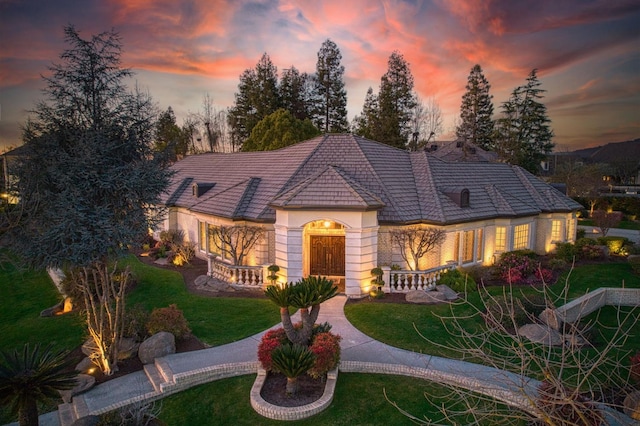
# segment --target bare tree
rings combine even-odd
[[[83,296],[86,319],[87,329],[92,341],[90,358],[105,374],[110,375],[118,360],[118,351],[123,334],[125,309],[125,294],[128,281],[130,277],[129,267],[122,271],[117,269],[117,262],[111,267],[103,264],[80,268],[72,272],[72,279],[77,285]]]
[[[255,245],[259,241],[264,237],[264,229],[258,226],[240,225],[234,225],[232,226],[226,226],[212,227],[209,231],[213,236],[213,241],[216,248],[225,256],[231,257],[234,265],[241,266],[244,262],[250,251]]]
[[[460,309],[452,308],[450,315],[440,317],[452,339],[450,344],[435,343],[426,336],[422,336],[429,344],[455,352],[457,358],[466,359],[495,369],[491,381],[500,387],[501,392],[483,392],[482,385],[472,390],[459,384],[443,383],[450,392],[443,397],[425,396],[433,406],[439,407],[448,424],[522,424],[522,420],[534,422],[526,424],[565,426],[594,426],[604,424],[629,424],[630,419],[620,412],[620,403],[611,395],[617,390],[623,393],[633,391],[629,384],[629,370],[622,361],[630,355],[621,349],[639,323],[638,308],[616,307],[615,325],[605,324],[597,316],[593,319],[562,323],[547,320],[548,325],[540,320],[536,313],[546,308],[547,318],[561,319],[554,315],[552,309],[568,302],[569,277],[559,296],[543,285],[539,295],[526,298],[514,296],[513,288],[505,288],[503,293],[490,292],[483,286],[479,286],[480,302],[459,301]],[[526,337],[522,327],[523,323],[531,323],[540,327],[540,338]],[[414,417],[391,402],[415,422],[432,425],[438,424]],[[588,340],[593,335],[600,344],[592,346]],[[608,333],[607,337],[596,335],[606,329]]]
[[[615,227],[621,222],[622,218],[622,213],[618,211],[614,212],[609,212],[602,210],[595,210],[591,215],[595,226],[599,228],[603,236],[606,236],[610,229]]]
[[[421,258],[443,243],[446,237],[446,232],[441,229],[429,227],[410,226],[406,228],[390,230],[391,241],[399,247],[401,256],[411,270],[417,270],[419,266],[419,262]]]

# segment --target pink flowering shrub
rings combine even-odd
[[[554,275],[551,269],[544,268],[539,268],[535,269],[534,275],[530,278],[529,284],[535,285],[536,284],[543,284],[548,285],[553,284]]]
[[[525,251],[513,251],[502,255],[497,265],[500,278],[510,284],[524,284],[529,276],[533,273],[537,265],[535,263],[531,258],[532,253]]]
[[[328,332],[321,332],[315,336],[309,348],[316,356],[316,360],[315,364],[307,373],[312,377],[317,378],[321,377],[329,371],[336,367],[340,358],[340,346],[341,336]]]

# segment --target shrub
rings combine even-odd
[[[572,262],[577,255],[576,245],[566,242],[568,243],[556,243],[556,247],[554,257],[558,259],[562,260],[566,262]]]
[[[586,234],[586,230],[581,228],[576,230],[576,239],[578,239],[585,238]]]
[[[329,371],[336,367],[340,359],[340,346],[341,336],[333,334],[329,332],[325,332],[316,334],[309,349],[315,354],[316,358],[315,365],[306,372],[313,378],[319,378],[323,376]]]
[[[277,328],[279,329],[268,330],[263,336],[258,347],[258,359],[265,370],[269,371],[273,371],[272,358],[272,354],[275,349],[287,343],[290,343],[283,328]]]
[[[500,278],[510,284],[521,284],[525,283],[527,278],[533,273],[537,266],[533,259],[535,258],[535,253],[529,250],[521,250],[504,253],[496,265]]]
[[[191,331],[182,311],[178,309],[175,304],[172,304],[168,307],[154,309],[151,313],[147,325],[147,331],[152,335],[161,331],[165,331],[173,333],[177,340],[188,336]]]
[[[438,282],[438,284],[446,285],[456,292],[471,292],[476,290],[477,286],[475,280],[468,274],[458,269],[449,270],[442,274]]]
[[[172,263],[177,266],[182,266],[191,262],[191,260],[195,257],[196,249],[195,250],[196,244],[188,242],[184,242],[183,244],[173,246],[172,249],[175,253]]]
[[[561,258],[553,258],[549,260],[548,265],[552,270],[556,271],[565,269],[567,266],[567,262],[565,259]]]
[[[533,276],[529,278],[528,283],[533,285],[542,284],[549,285],[554,283],[554,275],[552,270],[546,268],[538,267],[535,271]]]
[[[570,389],[560,384],[547,381],[543,381],[538,387],[538,397],[536,403],[538,407],[546,416],[550,417],[551,423],[561,426],[594,426],[604,424],[604,417],[597,407],[597,403],[593,402],[586,396],[581,395]]]
[[[140,304],[136,304],[126,310],[124,324],[124,329],[123,333],[124,337],[134,338],[139,341],[143,340],[147,334],[147,322],[149,321],[150,313]]]
[[[610,236],[602,237],[597,239],[598,245],[603,245],[608,247],[611,253],[616,254],[624,254],[624,248],[630,244],[630,240],[624,237]]]

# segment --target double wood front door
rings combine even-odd
[[[333,276],[345,276],[345,236],[310,236],[311,251],[310,256],[310,275]]]

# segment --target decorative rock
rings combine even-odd
[[[555,330],[559,330],[561,323],[557,315],[555,310],[550,308],[545,308],[543,312],[539,314],[539,319],[545,324]]]
[[[100,421],[100,417],[95,415],[90,415],[78,419],[74,422],[73,422],[71,426],[96,426],[98,425]]]
[[[203,287],[206,286],[208,281],[209,281],[210,277],[206,275],[199,275],[194,281],[195,286],[199,287]]]
[[[89,357],[85,357],[76,365],[75,370],[79,372],[80,373],[87,374],[91,369],[96,368],[96,366],[91,360]]]
[[[545,325],[537,324],[526,324],[518,329],[517,333],[535,343],[542,343],[551,346],[560,346],[565,343],[561,334],[557,331]]]
[[[442,303],[446,301],[446,295],[442,292],[436,291],[432,291],[415,290],[408,292],[405,296],[405,300],[410,303],[419,304],[435,304]]]
[[[155,334],[141,343],[138,349],[138,356],[143,364],[148,364],[153,362],[155,358],[161,357],[166,355],[175,353],[176,349],[175,342],[175,336],[171,333],[162,331]]]
[[[83,344],[81,348],[82,353],[88,357],[95,353],[97,349],[97,347],[94,342],[92,338],[88,338]]]
[[[138,349],[140,345],[134,338],[122,338],[119,346],[118,353],[118,359],[123,360],[131,358],[137,354]]]
[[[623,409],[625,414],[635,420],[640,420],[640,391],[636,391],[627,395],[623,403]]]
[[[73,396],[77,395],[90,389],[95,385],[95,377],[87,374],[79,374],[76,378],[76,385],[70,390],[60,391],[62,398],[65,403],[70,403]]]
[[[437,285],[436,288],[438,293],[443,293],[447,301],[453,301],[458,299],[458,294],[449,287],[450,286],[444,285]]]
[[[41,311],[40,316],[43,317],[52,317],[58,314],[63,311],[64,306],[64,302],[60,302],[54,306]]]

